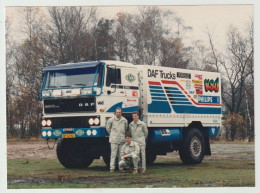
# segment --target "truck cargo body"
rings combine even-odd
[[[216,136],[221,124],[221,79],[219,73],[207,72],[147,65],[135,65],[128,63],[116,61],[98,61],[73,64],[67,64],[43,68],[44,78],[41,93],[43,105],[43,121],[42,138],[61,138],[57,147],[57,154],[60,161],[65,167],[87,167],[96,158],[103,156],[105,163],[109,164],[110,149],[108,141],[108,134],[105,128],[107,120],[113,116],[116,108],[120,107],[128,121],[132,121],[131,114],[135,111],[139,111],[141,120],[145,122],[149,131],[147,142],[147,160],[150,164],[156,159],[156,155],[163,155],[174,150],[178,150],[183,163],[200,163],[205,155],[210,155],[209,136]],[[66,155],[68,151],[75,155]],[[75,149],[80,149],[80,153]]]

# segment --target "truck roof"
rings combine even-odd
[[[123,66],[128,67],[134,67],[135,65],[131,63],[124,62],[111,60],[104,60],[100,61],[93,61],[85,62],[75,63],[71,63],[61,64],[53,66],[48,66],[43,68],[43,71],[50,71],[59,70],[72,69],[83,68],[90,67],[94,67],[101,63],[105,63],[109,65]]]
[[[166,69],[180,71],[190,72],[190,73],[194,72],[209,73],[222,75],[221,74],[220,72],[216,72],[204,71],[192,69],[176,68],[163,66],[159,66],[143,65],[137,65],[137,68],[142,70],[152,68],[160,70],[160,69],[163,70],[168,70]]]

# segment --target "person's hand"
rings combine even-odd
[[[123,155],[124,159],[128,158],[128,155],[124,155],[124,157]]]

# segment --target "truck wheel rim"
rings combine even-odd
[[[201,147],[202,149],[201,144],[201,143],[198,137],[194,137],[193,139],[192,137],[190,148],[191,146],[191,151],[192,155],[196,157],[200,155],[201,151]]]

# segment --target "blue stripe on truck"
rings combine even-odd
[[[168,101],[152,101],[152,103],[150,104],[148,104],[148,113],[171,113],[171,109],[169,104]]]
[[[123,102],[118,102],[120,103],[117,103],[108,109],[107,112],[115,112],[115,111],[118,107],[121,108],[123,113],[131,113],[135,111],[138,111],[139,109],[139,107],[137,106],[122,108],[122,106]]]
[[[181,105],[172,105],[173,110],[177,113],[182,114],[186,113],[195,114],[221,114],[221,108],[204,107],[189,106]]]

